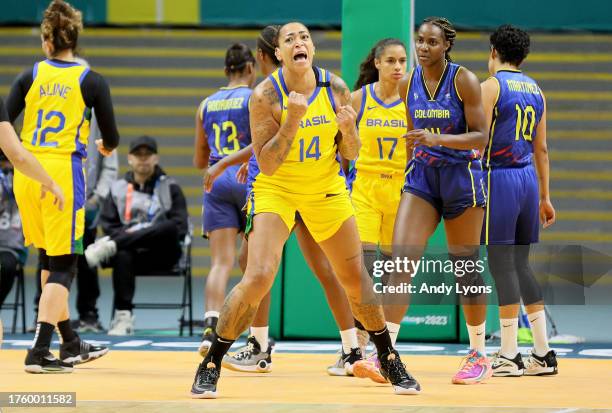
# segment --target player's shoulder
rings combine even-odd
[[[463,66],[458,64],[452,63],[455,67],[455,77],[458,82],[462,82],[474,84],[474,83],[479,84],[479,80],[477,76],[470,70]]]
[[[264,105],[273,105],[279,103],[280,99],[279,93],[276,88],[272,80],[268,77],[267,77],[255,87],[252,91],[250,99],[251,104]]]

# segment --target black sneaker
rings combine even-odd
[[[506,357],[498,353],[494,357],[492,364],[493,376],[500,377],[519,377],[524,374],[525,368],[522,358],[521,354],[519,353],[512,359]]]
[[[98,346],[85,342],[78,336],[70,342],[60,344],[60,359],[65,363],[69,363],[73,365],[80,364],[92,361],[105,355],[110,350],[104,346]]]
[[[355,363],[360,360],[364,360],[360,348],[352,348],[350,352],[347,355],[342,349],[340,355],[338,359],[335,364],[328,367],[327,370],[328,374],[332,376],[353,376],[353,368]]]
[[[73,366],[58,359],[51,354],[48,349],[38,349],[34,348],[28,350],[25,362],[25,371],[29,373],[38,374],[46,374],[69,373],[73,372]]]
[[[192,398],[206,399],[215,398],[217,397],[217,385],[220,375],[220,371],[213,362],[204,360],[199,364],[191,390],[191,394]]]
[[[381,356],[378,357],[381,365],[380,370],[381,374],[392,384],[395,394],[402,395],[408,395],[419,394],[421,390],[420,384],[408,373],[400,358],[399,353],[395,350],[392,351]]]
[[[535,376],[554,375],[558,374],[558,364],[556,358],[556,354],[554,350],[550,350],[545,356],[541,357],[538,356],[532,352],[531,352],[530,356],[525,365],[525,370],[524,374],[527,376]]]
[[[263,351],[260,344],[254,336],[249,336],[245,347],[239,348],[235,354],[231,356],[226,354],[223,358],[222,362],[222,366],[233,371],[245,372],[264,373],[270,372],[272,368],[272,364],[271,355],[275,344],[273,340],[269,338],[269,343],[266,351]]]

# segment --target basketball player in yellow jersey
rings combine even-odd
[[[275,55],[283,66],[257,86],[252,94],[250,116],[252,142],[260,172],[256,177],[248,204],[248,213],[250,217],[248,258],[246,270],[241,281],[229,294],[221,311],[216,330],[217,335],[208,353],[197,370],[191,391],[194,398],[216,398],[222,358],[236,338],[251,324],[261,300],[270,289],[279,265],[283,246],[295,222],[295,215],[298,211],[303,221],[328,258],[349,299],[353,313],[369,331],[380,356],[381,370],[392,384],[397,394],[417,394],[421,387],[406,371],[387,331],[381,306],[373,303],[372,283],[363,266],[360,242],[352,206],[336,157],[337,150],[346,159],[355,159],[359,150],[359,139],[355,125],[356,114],[351,105],[350,93],[342,79],[312,65],[315,49],[308,29],[302,23],[290,23],[280,27]]]
[[[351,196],[355,209],[357,223],[362,244],[365,264],[371,274],[380,249],[381,259],[391,260],[393,230],[404,179],[404,172],[407,161],[406,148],[401,138],[406,128],[406,112],[398,91],[399,82],[406,72],[407,58],[406,48],[399,39],[387,38],[379,41],[372,49],[360,66],[360,72],[352,97],[353,108],[358,112],[357,125],[362,146],[357,159],[351,166],[349,174],[352,189]],[[399,329],[399,324],[386,322],[393,345],[395,343]],[[364,365],[377,364],[377,360],[372,359],[372,363],[365,361],[357,362],[355,375],[362,376]],[[361,337],[365,332],[363,327],[356,322]]]
[[[15,198],[21,212],[26,245],[33,244],[38,248],[42,267],[41,278],[43,289],[40,301],[36,334],[33,346],[28,352],[25,362],[25,370],[30,373],[64,373],[72,371],[72,365],[92,360],[106,354],[107,348],[82,342],[70,327],[68,308],[68,296],[71,283],[76,271],[77,254],[82,254],[82,238],[84,227],[85,181],[83,170],[92,107],[96,113],[103,139],[98,142],[99,151],[106,156],[117,146],[119,138],[115,124],[108,86],[101,76],[74,61],[74,51],[77,47],[78,35],[82,28],[81,13],[62,0],[54,0],[45,11],[41,29],[42,47],[48,59],[35,64],[33,68],[24,72],[13,85],[7,104],[12,122],[25,107],[21,139],[25,148],[37,158],[65,193],[65,207],[62,212],[53,207],[51,199],[40,199],[40,184],[20,173],[15,172],[14,183]],[[52,333],[57,325],[61,340],[59,361],[49,351]]]
[[[64,199],[61,188],[51,178],[33,155],[24,149],[9,122],[9,118],[4,103],[0,97],[0,148],[9,160],[15,169],[35,180],[39,182],[45,191],[50,191],[55,197],[55,203],[60,210],[63,209]],[[0,348],[2,343],[3,331],[2,321],[0,318]]]

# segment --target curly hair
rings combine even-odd
[[[501,63],[509,63],[518,67],[522,63],[529,53],[530,49],[530,38],[528,33],[518,28],[511,25],[503,25],[498,27],[495,32],[490,35],[490,45],[498,52]]]
[[[379,75],[378,70],[375,65],[375,59],[380,59],[385,50],[388,46],[397,45],[401,46],[406,50],[404,43],[400,40],[395,38],[386,38],[377,42],[364,60],[360,65],[360,69],[358,78],[354,86],[354,90],[356,90],[367,84],[373,83],[379,80]]]
[[[449,47],[445,53],[445,59],[452,63],[452,59],[450,55],[450,52],[454,44],[456,37],[456,31],[454,27],[451,22],[447,19],[443,17],[428,17],[423,20],[422,24],[430,24],[434,25],[438,27],[442,30],[445,40],[449,42]]]
[[[255,63],[255,59],[249,47],[242,43],[234,43],[227,49],[225,59],[225,68],[228,74],[239,73],[243,72],[246,67],[247,62]]]
[[[277,39],[281,26],[279,25],[269,25],[262,29],[257,39],[256,45],[257,49],[262,50],[263,54],[269,57],[276,66],[279,66],[280,64],[275,54],[275,49],[277,46]]]
[[[65,50],[69,50],[76,51],[78,44],[78,37],[83,28],[81,12],[72,7],[70,4],[62,0],[53,0],[45,11],[41,26],[41,32],[43,39],[52,43],[54,48],[53,56]]]

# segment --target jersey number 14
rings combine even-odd
[[[320,142],[319,136],[314,136],[310,142],[310,144],[306,148],[305,140],[300,138],[299,142],[300,148],[299,147],[300,153],[300,162],[304,162],[306,159],[313,158],[318,161],[321,155],[320,150]]]

